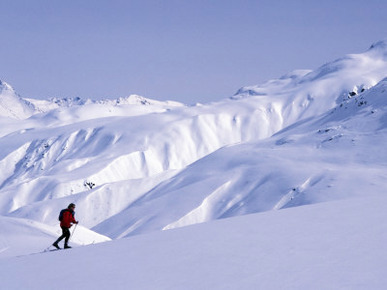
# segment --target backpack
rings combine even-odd
[[[62,209],[60,212],[58,219],[60,221],[62,221],[64,212],[68,209]]]

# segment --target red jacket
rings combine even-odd
[[[63,227],[70,228],[72,225],[72,223],[77,223],[77,222],[74,217],[74,211],[69,210],[71,209],[66,209],[63,213],[62,222],[61,220],[60,226]]]

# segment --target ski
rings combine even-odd
[[[65,248],[55,248],[55,247],[51,245],[52,246],[47,247],[47,248],[40,252],[31,253],[27,254],[23,254],[15,257],[22,257],[27,256],[40,254],[52,252],[63,250],[73,249],[71,248],[73,247]]]
[[[42,253],[56,251],[61,250],[63,249],[47,249],[42,252]]]
[[[47,247],[46,249],[44,249],[42,253],[56,251],[61,250],[61,248],[56,248],[52,246]]]

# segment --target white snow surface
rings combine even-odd
[[[66,250],[9,258],[0,259],[0,278],[5,289],[68,289],[69,283],[73,289],[275,289],[384,289],[387,283],[385,272],[387,265],[385,257],[387,233],[385,205],[387,201],[386,196],[372,196],[368,197],[313,205],[243,216],[166,231],[132,237],[105,243]]]
[[[207,289],[385,289],[387,282],[384,274],[387,264],[383,256],[387,249],[384,203],[387,197],[387,149],[387,41],[378,41],[365,53],[348,55],[313,70],[298,70],[260,85],[241,88],[233,97],[219,102],[189,106],[175,102],[160,102],[135,95],[115,100],[91,101],[77,98],[67,99],[36,100],[19,97],[9,84],[0,81],[0,247],[1,282],[9,289],[57,289],[59,282],[71,277],[79,289],[197,289],[201,287]],[[29,255],[43,251],[60,235],[58,212],[71,202],[77,203],[76,219],[80,222],[71,238],[72,250]]]

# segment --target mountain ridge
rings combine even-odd
[[[0,128],[1,149],[0,154],[0,215],[29,219],[52,226],[56,223],[56,215],[64,204],[75,202],[81,210],[78,214],[84,225],[112,238],[119,238],[141,233],[169,229],[222,218],[361,195],[360,191],[374,187],[378,193],[386,189],[383,183],[385,164],[381,162],[376,148],[367,155],[368,149],[386,141],[385,132],[385,93],[387,66],[384,41],[362,54],[352,54],[324,65],[314,71],[298,70],[260,85],[241,88],[234,97],[213,103],[189,106],[173,102],[157,102],[137,96],[111,101],[87,102],[77,99],[44,101],[40,100],[31,101],[36,111],[23,120],[9,116],[2,121],[7,125]],[[4,90],[0,97],[11,96],[13,101],[20,102],[13,90]],[[350,183],[354,180],[359,181],[357,186]],[[363,180],[362,173],[371,181]]]

